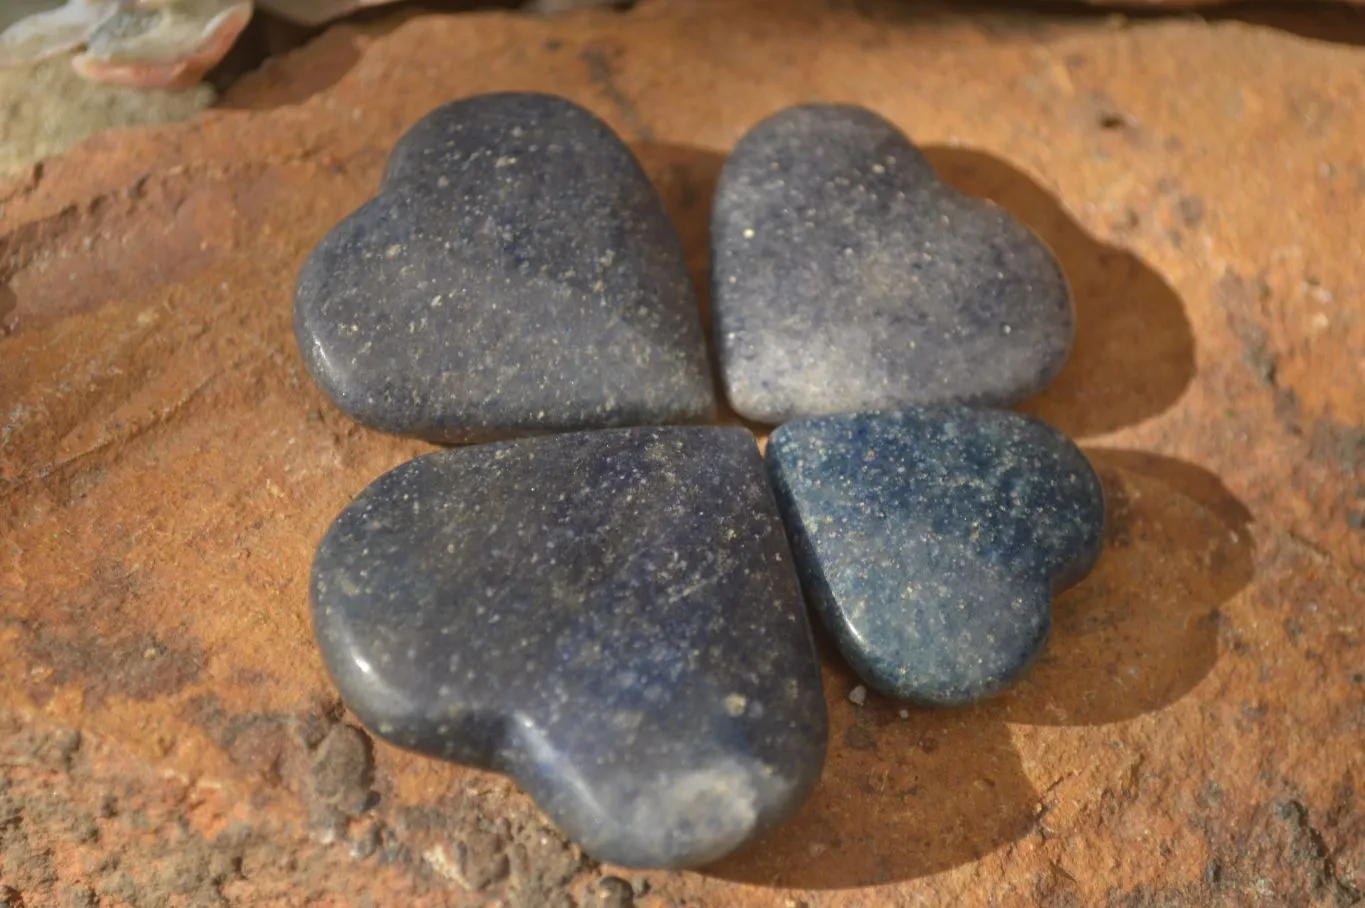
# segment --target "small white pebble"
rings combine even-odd
[[[867,691],[866,687],[862,685],[858,685],[849,693],[848,698],[853,704],[860,707],[865,704],[867,696]]]

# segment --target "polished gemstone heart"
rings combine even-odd
[[[1051,626],[1052,596],[1086,576],[1101,553],[1105,508],[1103,489],[1087,458],[1072,442],[1040,421],[1012,412],[945,405],[812,418],[780,427],[769,439],[767,460],[807,593],[846,658],[869,685],[891,697],[939,705],[958,705],[989,697],[1020,677],[1044,648]]]
[[[716,196],[712,225],[714,331],[728,397],[737,413],[771,425],[810,415],[934,403],[1011,404],[1046,387],[1068,358],[1076,331],[1069,286],[1052,253],[1030,230],[993,204],[970,197],[942,183],[925,157],[893,124],[865,108],[812,104],[785,110],[758,124],[739,143],[724,166]]]
[[[572,839],[599,860],[636,867],[688,867],[713,861],[761,835],[801,805],[820,775],[826,744],[826,707],[799,581],[754,438],[739,427],[599,430],[452,449],[418,458],[380,477],[341,514],[320,544],[311,576],[315,629],[326,664],[349,707],[378,737],[427,755],[505,773],[515,778]]]
[[[295,330],[308,370],[342,410],[364,425],[439,442],[458,442],[552,430],[704,421],[714,413],[714,393],[699,312],[680,244],[662,202],[630,150],[594,115],[565,99],[540,94],[499,93],[453,102],[429,114],[401,139],[391,156],[380,194],[327,234],[303,267],[295,297]]]

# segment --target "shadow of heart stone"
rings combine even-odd
[[[352,712],[381,738],[422,754],[505,773],[516,779],[565,832],[596,859],[633,867],[691,867],[717,860],[773,828],[801,806],[820,776],[827,739],[827,714],[812,636],[793,561],[756,443],[748,431],[733,426],[605,430],[509,441],[426,454],[380,477],[341,513],[320,544],[312,569],[314,627],[326,665]]]
[[[1029,229],[993,203],[970,197],[942,182],[931,163],[892,123],[861,107],[816,104],[790,108],[763,121],[742,138],[721,171],[712,218],[712,323],[727,397],[738,414],[768,424],[828,413],[882,409],[911,404],[958,403],[1005,406],[1041,391],[1061,371],[1075,340],[1075,315],[1068,283],[1051,250]]]
[[[818,417],[784,425],[770,436],[766,457],[807,592],[845,657],[868,685],[889,696],[932,705],[958,705],[988,698],[1018,679],[1041,653],[1051,630],[1052,595],[1089,574],[1101,551],[1105,517],[1104,489],[1085,455],[1064,436],[1033,418],[1010,412],[946,405],[881,412]]]
[[[578,428],[704,422],[715,413],[714,391],[696,299],[678,239],[659,196],[629,149],[596,116],[562,98],[530,93],[498,93],[455,102],[434,110],[405,134],[392,153],[379,195],[327,234],[302,269],[295,296],[295,330],[305,363],[322,388],[354,420],[381,430],[447,443]]]

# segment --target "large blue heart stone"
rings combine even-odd
[[[690,867],[716,860],[764,833],[799,807],[820,777],[827,737],[826,707],[800,584],[755,440],[739,427],[598,430],[448,450],[417,458],[381,476],[342,512],[319,545],[312,573],[313,620],[325,663],[352,712],[382,739],[431,756],[506,773],[516,779],[566,833],[597,859],[633,867]]]

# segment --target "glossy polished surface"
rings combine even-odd
[[[418,458],[380,477],[341,514],[320,544],[311,575],[315,628],[324,658],[348,706],[378,735],[399,746],[444,759],[503,772],[515,778],[570,837],[599,860],[635,867],[694,867],[730,853],[793,813],[818,779],[825,754],[826,708],[798,579],[754,439],[742,428],[701,427],[584,432],[444,451]]]
[[[1105,509],[1102,486],[1084,454],[1068,439],[1036,420],[1011,412],[949,406],[815,418],[782,426],[770,438],[766,456],[807,592],[846,658],[869,685],[890,696],[939,706],[975,702],[1001,690],[1025,672],[1044,647],[1050,630],[1052,594],[1084,578],[1101,553]]]
[[[889,122],[863,107],[811,105],[787,109],[758,124],[741,140],[725,164],[718,186],[712,222],[714,328],[727,396],[737,413],[771,425],[811,415],[935,403],[1010,404],[1043,389],[1061,369],[1074,344],[1075,320],[1069,288],[1057,261],[1042,240],[1003,210],[946,186],[919,150]]]
[[[392,151],[380,194],[333,229],[317,246],[302,269],[295,297],[295,333],[308,370],[342,410],[361,423],[394,433],[449,443],[593,427],[701,422],[713,415],[715,400],[697,302],[679,242],[662,202],[630,150],[592,113],[562,98],[531,93],[497,93],[454,102],[432,112],[407,132]]]

